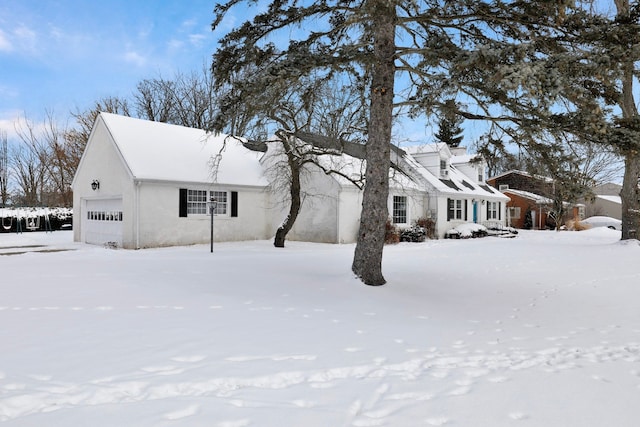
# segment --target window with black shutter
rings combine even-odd
[[[183,188],[179,189],[179,217],[187,217],[187,210],[188,212],[187,205],[187,189],[181,189]]]
[[[232,191],[231,194],[231,217],[238,217],[238,192],[236,191]]]

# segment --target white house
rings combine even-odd
[[[402,169],[409,170],[415,181],[419,183],[425,194],[424,210],[426,217],[436,220],[436,232],[439,237],[443,237],[445,232],[463,223],[476,223],[491,227],[504,227],[506,219],[506,204],[510,199],[485,182],[486,164],[480,156],[467,154],[464,147],[450,149],[446,143],[437,143],[400,149],[396,160]]]
[[[212,196],[216,198],[215,239],[225,241],[269,238],[271,234],[270,221],[263,213],[268,204],[267,183],[262,174],[262,167],[259,161],[261,154],[247,149],[238,141],[223,135],[215,136],[200,130],[100,112],[92,131],[72,184],[74,195],[74,240],[94,244],[111,244],[126,248],[142,248],[205,243],[210,239],[209,201]]]
[[[286,188],[274,185],[278,177],[269,171],[276,153],[265,153],[249,149],[238,139],[174,125],[148,121],[101,112],[96,121],[72,184],[74,195],[74,240],[94,244],[107,244],[125,248],[142,248],[207,243],[210,238],[210,199],[215,198],[214,239],[220,241],[271,239],[288,211]],[[466,222],[504,226],[507,197],[484,183],[484,162],[460,149],[452,151],[444,144],[431,144],[404,150],[392,149],[388,206],[390,218],[400,228],[411,227],[419,218],[429,218],[435,222],[437,236],[443,237],[447,230]],[[302,181],[304,197],[301,212],[287,239],[331,243],[351,243],[357,240],[363,191],[352,182],[364,176],[365,164],[360,155],[336,154],[324,156],[317,162],[326,169],[313,165],[307,166]],[[340,174],[325,174],[329,168]]]
[[[356,243],[360,218],[363,192],[359,180],[363,185],[366,165],[364,159],[347,154],[342,153],[333,155],[329,154],[318,156],[313,163],[307,164],[301,174],[301,184],[303,195],[303,204],[295,223],[287,238],[293,240],[333,243]],[[391,168],[390,173],[388,206],[389,214],[393,221],[401,226],[410,226],[412,221],[424,215],[424,188],[396,169]],[[281,202],[287,199],[288,194],[281,192],[273,194],[274,206],[278,212],[274,216],[274,230],[286,215],[288,210],[288,202]],[[270,183],[278,180],[277,170],[270,174],[272,165],[281,155],[276,148],[271,148],[263,160]]]
[[[504,227],[506,222],[506,204],[509,198],[485,183],[485,162],[478,156],[466,154],[466,148],[456,148],[453,153],[446,144],[429,144],[423,146],[392,150],[388,206],[390,221],[400,228],[410,228],[418,219],[427,218],[435,221],[435,234],[442,239],[447,231],[463,223],[472,222],[491,227]],[[302,186],[307,195],[297,220],[289,235],[292,240],[351,243],[356,241],[362,200],[362,191],[348,179],[364,176],[365,163],[363,159],[343,154],[324,157],[318,160],[323,169],[313,164],[307,166]],[[326,170],[338,171],[342,175],[326,174]],[[279,217],[285,216],[284,209]]]

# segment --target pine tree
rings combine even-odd
[[[438,131],[435,135],[436,139],[446,144],[450,147],[454,148],[459,146],[463,139],[461,124],[464,122],[464,118],[456,114],[455,110],[458,109],[453,101],[445,102],[445,105],[449,105],[454,106],[453,111],[449,109],[443,109],[440,117]]]
[[[530,41],[547,34],[564,8],[564,2],[533,1],[521,2],[450,0],[433,0],[422,2],[407,0],[325,0],[314,2],[300,2],[296,0],[272,0],[264,12],[239,25],[224,36],[213,58],[213,69],[217,85],[229,84],[242,70],[252,70],[244,81],[235,81],[234,90],[222,99],[221,112],[212,126],[219,131],[232,120],[230,116],[248,98],[275,84],[296,85],[299,79],[312,73],[326,79],[343,76],[368,87],[369,111],[366,148],[366,177],[358,237],[352,270],[367,285],[380,285],[385,283],[381,267],[387,209],[392,119],[397,111],[413,117],[433,114],[460,93],[474,100],[475,110],[459,107],[456,114],[466,119],[525,124],[534,120],[534,111],[550,108],[557,96],[544,68],[531,69],[530,62],[550,47]],[[232,8],[240,4],[258,4],[252,0],[227,0],[214,7],[215,19],[211,28],[217,31]],[[522,82],[527,80],[534,73],[539,84],[519,96],[512,96]],[[529,97],[533,93],[550,95],[538,104]],[[274,41],[288,39],[280,46]]]

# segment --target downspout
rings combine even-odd
[[[341,243],[340,236],[341,238],[340,231],[340,209],[341,195],[342,189],[340,184],[338,184],[338,190],[336,204],[336,243],[339,244]]]
[[[141,182],[139,180],[135,180],[135,201],[134,199],[135,207],[135,250],[140,249],[140,230],[139,232],[140,224],[140,211],[139,194]]]

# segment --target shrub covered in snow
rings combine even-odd
[[[426,237],[426,232],[424,228],[416,224],[413,227],[402,230],[400,234],[400,241],[405,242],[421,242],[425,241]]]
[[[445,232],[445,238],[452,238],[456,239],[463,238],[473,238],[484,237],[488,235],[488,231],[486,227],[482,225],[474,223],[465,223],[458,226]]]

